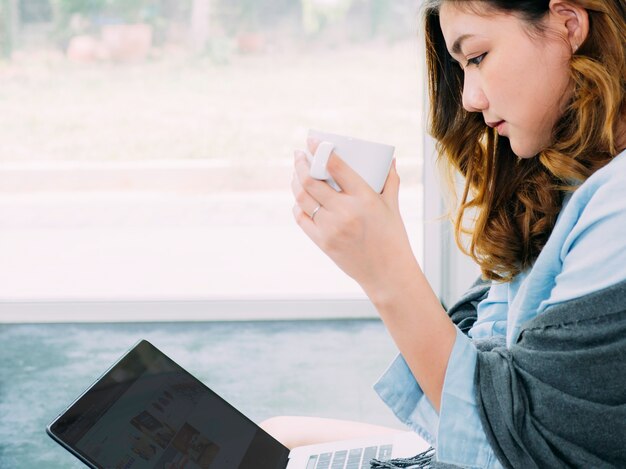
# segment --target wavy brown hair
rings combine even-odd
[[[466,0],[426,0],[424,14],[430,98],[430,133],[436,140],[440,163],[444,164],[452,180],[457,172],[464,176],[465,186],[457,202],[454,220],[456,241],[460,248],[478,263],[485,278],[506,282],[533,264],[550,236],[566,192],[576,190],[571,181],[583,181],[600,168],[608,164],[617,153],[618,124],[626,111],[626,8],[624,0],[570,0],[588,11],[590,26],[589,35],[570,60],[570,70],[574,91],[565,111],[553,130],[553,143],[534,158],[520,159],[513,153],[508,139],[499,137],[496,130],[488,127],[480,114],[467,112],[462,105],[464,72],[455,63],[447,50],[439,20],[439,8],[444,1],[464,1],[466,6],[472,6],[515,14],[528,23],[529,29],[542,35],[542,21],[549,10],[549,0],[481,0],[470,3]],[[462,242],[469,236],[469,244]]]

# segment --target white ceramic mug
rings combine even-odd
[[[325,169],[330,155],[333,151],[354,170],[378,193],[382,192],[386,180],[393,160],[394,147],[389,145],[313,130],[309,130],[308,136],[319,141],[320,143],[314,156],[306,150],[307,158],[311,166],[310,174],[314,179],[324,180],[336,190],[341,190]]]

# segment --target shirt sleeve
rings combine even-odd
[[[486,298],[477,305],[477,320],[468,332],[468,336],[474,339],[479,339],[488,338],[496,336],[506,337],[507,318],[509,305],[509,300],[508,283],[499,283],[493,282]]]
[[[457,335],[447,368],[441,404],[441,411],[438,415],[414,377],[401,354],[397,357],[373,388],[399,419],[437,449],[437,459],[441,462],[472,468],[502,469],[490,447],[481,424],[474,393],[474,375],[478,353],[474,345],[458,328]]]
[[[439,419],[438,415],[418,384],[401,354],[399,354],[375,385],[374,389],[383,401],[392,411],[398,419],[414,431],[430,444],[435,447]]]
[[[499,462],[489,444],[481,423],[474,388],[474,380],[478,351],[470,339],[457,329],[457,337],[449,361],[445,377],[442,394],[437,437],[437,460],[444,463],[473,468],[499,469],[503,467]]]

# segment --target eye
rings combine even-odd
[[[474,65],[478,66],[483,60],[486,57],[487,53],[484,53],[476,57],[468,59],[467,64],[466,66],[473,65]]]

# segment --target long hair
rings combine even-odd
[[[430,99],[429,131],[436,141],[439,160],[445,166],[451,179],[458,173],[463,177],[465,186],[457,202],[454,220],[456,242],[460,248],[477,262],[486,279],[508,281],[533,264],[548,240],[560,211],[565,193],[576,189],[575,181],[582,182],[617,155],[618,121],[626,112],[626,6],[624,0],[570,0],[588,11],[590,26],[588,37],[572,57],[570,63],[570,73],[574,91],[565,111],[555,126],[551,145],[534,158],[520,159],[513,153],[508,139],[501,137],[484,123],[482,115],[468,112],[462,106],[464,73],[454,62],[447,49],[439,21],[439,8],[443,1],[465,1],[461,0],[426,0],[424,15]],[[549,11],[549,0],[482,0],[471,4],[517,15],[541,34],[541,21]]]

